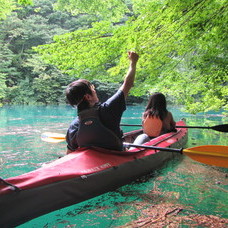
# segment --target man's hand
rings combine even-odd
[[[138,61],[139,57],[139,56],[136,52],[130,51],[128,53],[128,57],[131,61],[136,63]]]

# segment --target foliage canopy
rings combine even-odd
[[[75,31],[54,37],[54,42],[50,44],[41,46],[36,49],[49,63],[54,64],[65,73],[75,77],[82,77],[90,79],[95,78],[102,81],[120,82],[128,64],[126,54],[127,50],[135,50],[140,54],[140,58],[136,82],[132,94],[141,95],[159,90],[167,95],[175,97],[178,102],[185,105],[186,109],[192,113],[201,111],[216,110],[221,108],[228,110],[228,100],[227,37],[228,5],[226,0],[132,0],[125,1],[119,0],[104,1],[100,0],[59,0],[55,7],[67,10],[76,15],[81,14],[94,14],[97,18],[97,22],[93,23],[91,27],[86,29],[79,29]]]
[[[15,10],[3,20],[0,23],[0,63],[0,106],[7,103],[10,104],[56,104],[65,101],[63,93],[65,87],[72,79],[67,75],[62,74],[56,67],[46,63],[37,56],[37,53],[32,50],[32,47],[35,46],[52,42],[52,37],[57,34],[63,34],[82,27],[84,28],[89,26],[94,19],[88,15],[77,17],[75,17],[66,12],[55,11],[53,8],[53,4],[56,0],[35,0],[33,5],[26,5]]]

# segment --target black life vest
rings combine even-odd
[[[123,144],[121,139],[112,131],[103,125],[99,117],[99,112],[97,107],[93,108],[91,108],[80,112],[78,113],[79,119],[79,128],[78,130],[76,139],[79,147],[83,147],[92,146],[100,147],[108,149],[117,150],[123,150]]]

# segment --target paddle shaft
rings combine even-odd
[[[195,128],[206,129],[210,129],[215,130],[221,132],[228,132],[228,124],[222,124],[224,125],[208,126],[176,126],[176,128]],[[122,126],[129,126],[142,127],[142,125],[140,124],[119,124]]]
[[[182,148],[178,149],[172,148],[159,147],[153,146],[139,145],[128,143],[124,143],[124,146],[133,147],[143,148],[148,149],[152,149],[156,150],[163,151],[175,152],[183,154],[182,153],[183,149]]]
[[[175,126],[178,128],[197,128],[206,129],[210,129],[213,127],[203,126]]]
[[[211,129],[212,127],[205,126],[207,127],[203,126],[176,126],[176,128],[198,128],[207,129]],[[121,124],[121,126],[129,126],[142,127],[142,125],[138,124]]]

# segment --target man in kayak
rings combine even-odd
[[[113,96],[103,103],[99,103],[95,87],[88,80],[80,79],[69,84],[66,90],[66,97],[70,105],[77,107],[78,115],[73,121],[68,129],[66,137],[67,145],[67,153],[74,152],[77,148],[82,147],[92,146],[121,151],[123,149],[122,138],[122,132],[120,128],[120,123],[122,115],[126,108],[125,100],[130,90],[134,83],[137,62],[139,57],[137,53],[133,52],[128,52],[128,57],[130,61],[130,66],[123,83],[117,92]]]

